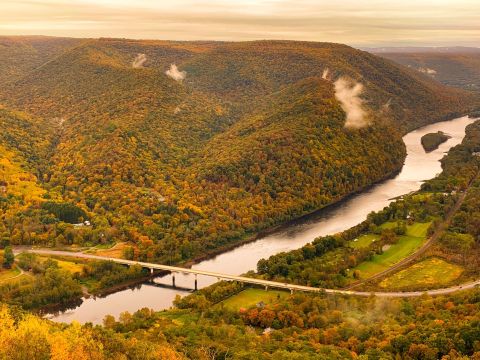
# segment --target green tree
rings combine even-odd
[[[12,266],[14,262],[14,255],[11,247],[9,246],[7,246],[4,251],[3,267],[7,269],[10,269]]]

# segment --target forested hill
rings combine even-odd
[[[3,222],[0,226],[1,236],[16,243],[83,244],[120,240],[131,241],[139,258],[173,262],[189,259],[281,222],[325,206],[388,176],[400,168],[406,153],[400,136],[411,128],[469,111],[474,100],[469,93],[441,85],[428,77],[373,55],[340,44],[275,41],[245,42],[241,43],[140,41],[110,39],[86,40],[49,39],[53,47],[42,60],[33,59],[29,46],[11,46],[12,54],[3,48],[4,68],[12,68],[15,60],[29,65],[0,78],[0,101],[6,107],[0,113],[3,134],[0,145],[16,158],[14,165],[30,173],[42,195],[26,202],[14,188],[25,177],[14,179],[3,171],[4,194],[0,193]],[[73,214],[82,214],[76,221],[88,218],[94,226],[80,229],[63,224]],[[33,125],[40,136],[23,136],[19,124]],[[45,156],[31,156],[36,145]],[[16,143],[29,141],[33,146],[17,147]],[[37,40],[22,37],[22,44]],[[69,216],[62,216],[62,209],[68,209]]]
[[[85,41],[84,39],[62,38],[56,38],[41,36],[13,36],[15,37],[0,36],[0,82],[2,83],[18,79],[49,61],[57,57],[65,51]]]

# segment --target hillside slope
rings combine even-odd
[[[56,57],[65,51],[83,42],[83,39],[63,38],[55,38],[40,36],[0,36],[0,84],[8,81],[12,81],[18,79]]]
[[[57,222],[44,222],[32,238],[15,241],[26,242],[41,241],[34,236],[61,244],[88,244],[118,240],[132,241],[140,258],[171,262],[186,260],[243,238],[260,230],[325,206],[388,176],[401,167],[406,152],[400,136],[410,129],[466,111],[473,101],[468,93],[443,86],[425,76],[370,54],[337,44],[273,41],[234,43],[143,41],[102,39],[84,41],[20,77],[13,76],[0,91],[0,101],[10,108],[27,112],[43,131],[48,142],[48,162],[37,162],[38,183],[46,192],[45,201],[62,201],[84,209],[94,226],[75,231]],[[51,216],[39,205],[32,208],[38,218]],[[6,229],[3,236],[10,237]]]

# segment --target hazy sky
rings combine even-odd
[[[82,37],[115,37],[188,40],[201,39],[223,40],[290,39],[339,42],[360,46],[409,45],[453,45],[480,46],[480,0],[316,0],[92,0],[0,0],[0,34],[35,34]]]

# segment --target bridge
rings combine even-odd
[[[105,257],[77,252],[33,249],[23,249],[15,252],[23,252],[21,251],[42,255],[72,257],[105,261],[110,261],[129,266],[139,266],[143,268],[149,269],[152,275],[155,270],[170,272],[172,275],[172,284],[175,288],[175,274],[183,273],[195,275],[195,290],[197,290],[197,275],[217,278],[217,280],[237,281],[241,283],[262,286],[267,290],[270,288],[284,289],[288,290],[292,293],[296,291],[333,294],[338,294],[369,297],[367,296],[390,297],[417,297],[425,294],[432,295],[438,295],[447,294],[480,286],[480,280],[467,283],[447,288],[424,291],[400,292],[369,292],[348,290],[323,288],[293,284],[233,275],[215,272],[158,264],[115,258]]]

